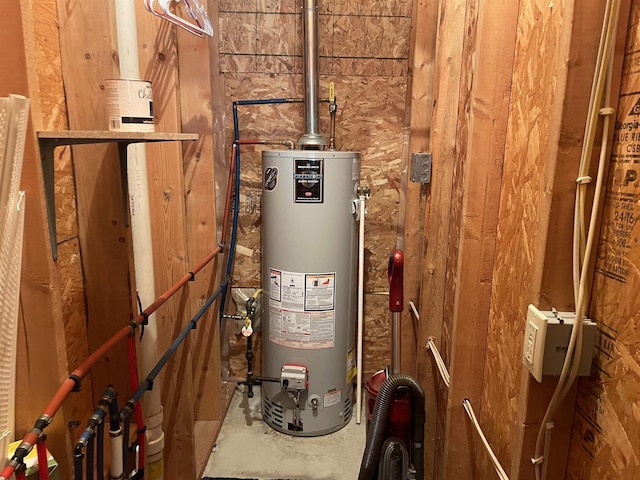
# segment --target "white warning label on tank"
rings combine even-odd
[[[281,271],[274,269],[270,269],[270,289],[269,291],[270,299],[280,303],[281,299],[282,293],[281,287],[282,283],[281,279],[282,275]]]
[[[304,291],[305,281],[304,274],[283,271],[281,274],[281,304],[283,308],[304,311]]]
[[[333,348],[335,341],[335,316],[333,311],[323,312],[301,312],[280,308],[271,301],[270,311],[269,340],[274,343],[291,348],[312,349]]]
[[[324,394],[323,407],[326,408],[340,403],[342,399],[342,395],[341,389],[334,389]]]
[[[305,310],[310,311],[316,311],[333,310],[335,307],[335,273],[327,274],[307,274],[305,277]]]

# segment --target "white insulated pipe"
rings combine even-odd
[[[110,479],[114,480],[124,479],[123,460],[121,452],[123,452],[123,442],[122,427],[115,431],[110,430],[109,434],[111,441],[111,446],[110,475]]]
[[[145,146],[141,144],[133,144],[128,147],[128,180],[130,211],[130,222],[132,233],[134,268],[137,292],[143,305],[150,305],[155,299],[154,271],[147,170]],[[122,79],[140,79],[135,0],[115,0],[118,49],[119,53],[120,75]],[[164,479],[164,469],[160,467],[163,460],[164,434],[162,429],[163,415],[160,386],[156,384],[153,389],[144,394],[143,408],[147,430],[146,461],[148,466],[157,464],[149,470],[160,473],[154,476],[153,480]],[[142,376],[146,376],[158,361],[157,342],[157,328],[155,313],[150,315],[143,339],[140,343]]]
[[[359,230],[358,253],[358,306],[357,329],[357,359],[356,406],[356,423],[361,424],[362,402],[362,356],[363,340],[364,298],[364,228],[365,222],[364,222],[366,211],[366,197],[363,195],[359,195]]]

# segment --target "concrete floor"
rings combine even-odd
[[[243,387],[237,389],[217,440],[206,467],[204,477],[211,477],[274,480],[294,479],[299,480],[357,480],[358,474],[366,439],[365,421],[358,426],[355,421],[355,410],[351,421],[346,427],[330,435],[309,438],[295,437],[280,433],[272,429],[262,421],[259,388],[254,388],[255,396],[248,400]]]

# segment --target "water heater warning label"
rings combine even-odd
[[[312,349],[330,348],[334,346],[335,331],[334,312],[311,313],[307,312],[297,312],[276,307],[272,303],[270,305],[270,315],[269,338],[273,343],[291,348]]]
[[[335,273],[330,274],[314,275],[305,275],[305,310],[313,311],[324,310],[333,310],[335,307],[334,303],[335,293]]]
[[[269,295],[270,317],[269,340],[277,344],[293,348],[306,348],[311,349],[332,348],[335,343],[335,295],[336,273],[305,273],[284,271],[270,268],[269,273],[270,277],[269,281],[270,287]]]

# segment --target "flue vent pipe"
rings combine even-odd
[[[319,104],[318,100],[319,82],[318,26],[318,7],[317,0],[303,0],[302,14],[303,18],[303,37],[304,43],[303,52],[304,74],[303,78],[305,91],[304,96],[305,134],[299,139],[299,144],[302,149],[323,149],[326,144],[324,137],[319,132]]]
[[[150,305],[155,299],[154,271],[146,156],[144,144],[133,144],[128,147],[128,179],[134,267],[137,293],[143,306]],[[135,0],[115,0],[120,73],[122,79],[140,79]],[[153,474],[151,480],[160,480],[164,477],[163,460],[164,434],[162,429],[163,415],[159,382],[145,395],[143,406],[147,431],[147,466]],[[152,314],[146,327],[144,337],[140,343],[142,376],[146,376],[157,362],[157,334],[156,315]]]

